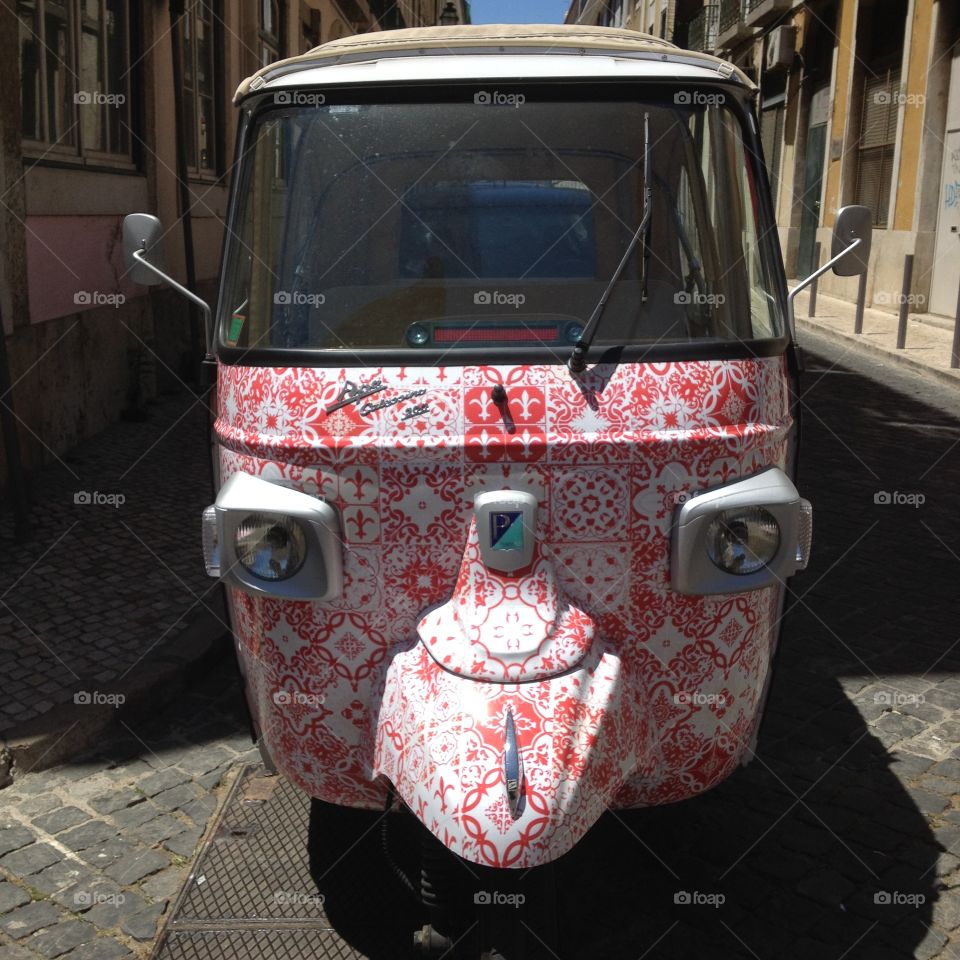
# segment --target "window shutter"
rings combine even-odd
[[[763,109],[761,116],[761,140],[768,173],[773,201],[775,209],[778,202],[779,175],[784,123],[784,107],[780,105]]]
[[[861,119],[855,195],[855,202],[872,209],[874,226],[886,227],[887,219],[899,108],[900,70],[889,70],[879,75],[865,77]]]

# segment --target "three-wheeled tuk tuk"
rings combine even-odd
[[[729,63],[626,30],[526,26],[406,30],[347,38],[261,70],[236,92],[241,117],[219,295],[208,330],[208,355],[216,365],[216,501],[202,516],[207,571],[224,581],[251,713],[265,757],[318,802],[379,810],[403,807],[421,822],[425,840],[469,864],[506,871],[548,864],[575,845],[604,811],[686,800],[716,785],[752,756],[779,631],[786,583],[810,556],[812,513],[794,486],[798,433],[798,354],[749,79]],[[860,272],[870,244],[862,207],[837,214],[833,257],[820,271]],[[126,223],[126,246],[136,280],[162,279],[155,218],[134,214]],[[425,950],[451,947],[440,913],[418,939]],[[523,949],[502,930],[476,942],[476,953]]]

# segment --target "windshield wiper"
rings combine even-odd
[[[647,262],[649,255],[649,232],[652,210],[652,202],[649,131],[649,113],[644,113],[644,205],[640,224],[630,241],[621,260],[609,281],[581,334],[568,361],[568,367],[572,373],[582,373],[586,368],[587,354],[610,296],[639,242],[643,239],[644,247],[640,288],[644,299],[646,295]]]

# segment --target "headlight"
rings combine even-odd
[[[244,568],[258,578],[267,581],[281,581],[294,576],[302,567],[306,558],[306,538],[300,523],[292,517],[260,513],[254,513],[247,516],[237,527],[235,535],[235,547],[237,558]]]
[[[738,575],[746,575],[755,573],[772,561],[778,552],[781,536],[776,518],[767,510],[761,507],[745,508],[720,512],[708,527],[706,538],[707,552],[712,562],[723,571]]]
[[[809,503],[801,498],[791,480],[779,467],[769,467],[741,479],[728,482],[686,498],[675,515],[672,533],[670,584],[678,594],[695,595],[737,594],[769,587],[778,588],[808,561],[813,512]]]

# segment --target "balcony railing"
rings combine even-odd
[[[752,32],[746,21],[749,0],[720,0],[720,8],[717,44],[719,49],[732,47],[743,38],[749,36]]]
[[[711,53],[716,49],[719,18],[719,3],[712,2],[705,4],[689,24],[688,47],[692,50]]]
[[[744,0],[721,0],[720,5],[719,28],[719,33],[724,34],[740,20],[744,12],[745,5]]]

